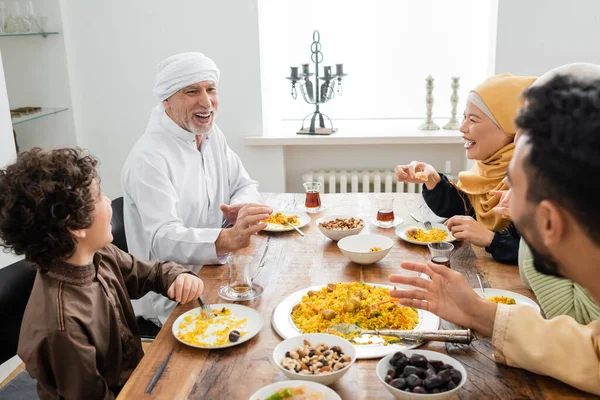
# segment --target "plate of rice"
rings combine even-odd
[[[397,228],[395,232],[398,237],[409,243],[420,245],[425,245],[436,242],[452,242],[456,241],[445,225],[438,223],[432,223],[432,229],[427,230],[421,225],[402,226]]]
[[[394,286],[357,282],[337,282],[303,289],[293,293],[283,300],[273,312],[272,324],[277,333],[285,339],[307,333],[326,333],[335,334],[347,338],[355,345],[358,359],[379,358],[391,352],[417,347],[421,344],[402,342],[397,338],[367,335],[347,337],[342,333],[333,331],[329,328],[334,324],[348,323],[357,325],[362,329],[394,329],[428,331],[439,329],[439,318],[431,313],[400,305],[396,298],[392,298],[388,293]]]
[[[297,227],[297,228],[301,228],[309,224],[311,219],[310,219],[309,215],[304,212],[295,210],[287,210],[283,211],[276,211],[271,214],[268,219],[260,221],[268,224],[264,231],[273,232],[285,232],[295,230],[292,226],[288,225],[288,223]]]
[[[260,331],[263,325],[263,318],[259,312],[249,307],[236,304],[211,304],[213,319],[203,319],[202,311],[200,307],[188,311],[177,318],[172,327],[173,334],[177,340],[192,347],[210,349],[215,349],[231,347],[248,341]]]

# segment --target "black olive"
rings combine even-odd
[[[418,376],[422,379],[425,379],[426,377],[426,370],[421,368],[418,368],[417,375]]]
[[[290,352],[289,351],[285,353],[285,357],[288,358],[292,357],[290,356]]]
[[[410,358],[410,364],[417,367],[425,369],[426,368],[427,368],[428,361],[426,357],[420,354],[413,354]]]
[[[405,367],[403,371],[403,376],[406,377],[412,374],[417,375],[420,369],[414,366],[410,365],[409,365]]]
[[[436,376],[436,373],[434,369],[429,369],[425,370],[425,378],[430,378],[428,377]]]
[[[388,370],[387,374],[385,375],[390,376],[394,377],[395,375],[395,371],[393,369],[389,369],[391,370]]]
[[[435,394],[436,393],[440,393],[440,390],[438,388],[436,388],[434,389],[429,393]]]
[[[447,386],[447,390],[451,390],[457,387],[457,385],[452,381],[450,381]]]
[[[390,384],[393,379],[394,378],[389,375],[386,375],[385,380],[384,378],[385,383]]]
[[[413,388],[413,393],[425,394],[426,393],[425,389],[421,386],[417,386]]]
[[[406,355],[402,352],[399,351],[393,354],[395,355],[392,358],[398,357],[399,358],[401,357],[406,358]]]
[[[440,377],[436,375],[429,377],[424,380],[424,387],[428,390],[432,390],[440,387],[444,384],[443,383]]]
[[[416,375],[414,374],[412,374],[406,377],[406,381],[407,385],[411,388],[413,388],[417,386],[422,386],[423,381]]]
[[[406,380],[403,378],[396,378],[398,379],[393,379],[389,384],[393,387],[397,389],[402,390],[406,388],[407,386]]]
[[[462,375],[461,372],[453,368],[451,371],[451,378],[453,383],[457,385],[459,384],[462,379]]]
[[[241,336],[239,331],[235,330],[232,330],[229,334],[229,338],[230,342],[237,342]]]
[[[451,365],[447,364],[443,364],[440,368],[440,370],[448,369],[452,369],[453,367]]]
[[[434,368],[436,372],[440,372],[439,371],[444,363],[441,361],[435,360],[433,360],[428,363]]]
[[[444,369],[439,372],[438,372],[437,376],[441,379],[443,385],[451,381],[451,374],[450,370],[446,369]]]
[[[401,357],[396,361],[396,365],[395,366],[397,370],[401,374],[406,366],[409,365],[409,359],[405,357]]]

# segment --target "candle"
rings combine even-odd
[[[293,78],[298,78],[298,67],[290,67],[291,72],[290,73],[290,77]]]
[[[302,64],[302,73],[303,75],[308,76],[309,74],[309,64]]]
[[[336,64],[336,75],[343,75],[344,73],[343,68],[343,64]]]
[[[325,66],[324,69],[324,77],[326,78],[330,78],[331,76],[331,66]]]

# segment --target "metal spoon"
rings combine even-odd
[[[358,335],[362,335],[366,334],[382,336],[392,336],[397,337],[403,340],[417,342],[430,341],[449,342],[453,343],[470,344],[473,339],[470,329],[462,330],[449,330],[427,331],[399,330],[390,329],[374,330],[362,330],[356,324],[343,323],[331,325],[329,329],[345,334],[350,334],[354,333]]]

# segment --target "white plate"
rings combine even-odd
[[[255,310],[246,306],[235,304],[211,304],[210,306],[215,309],[220,309],[224,307],[229,308],[232,312],[230,317],[240,319],[247,318],[246,324],[240,327],[235,329],[241,332],[243,331],[248,332],[236,342],[230,343],[220,346],[200,346],[188,343],[182,340],[178,337],[179,327],[185,317],[189,315],[197,316],[201,311],[200,307],[193,309],[179,316],[174,323],[172,327],[172,332],[176,339],[182,343],[192,347],[210,349],[217,349],[235,346],[246,342],[255,336],[261,329],[263,325],[263,319],[261,314]],[[215,324],[215,327],[208,327],[208,332],[223,328],[227,325],[221,324]],[[202,341],[209,342],[216,340],[216,336],[210,335]],[[196,325],[191,325],[192,328]]]
[[[304,212],[296,210],[278,210],[274,212],[280,212],[286,215],[294,215],[299,217],[300,225],[295,226],[298,228],[301,228],[309,224],[311,219],[309,215]],[[288,225],[284,225],[268,223],[268,224],[264,231],[271,232],[283,232],[292,231],[295,229]]]
[[[274,394],[279,390],[291,387],[295,387],[304,386],[307,390],[313,392],[322,393],[326,396],[322,400],[342,400],[339,395],[327,386],[314,382],[298,380],[291,380],[287,381],[283,381],[274,383],[266,386],[260,389],[251,396],[250,396],[249,400],[264,400]]]
[[[395,217],[395,218],[392,224],[388,224],[384,225],[378,221],[377,221],[376,217],[370,217],[366,218],[370,224],[371,224],[378,227],[383,229],[387,229],[392,228],[403,223],[403,219],[399,217]]]
[[[480,296],[487,298],[489,297],[498,296],[510,297],[514,299],[517,305],[526,305],[530,306],[534,308],[540,313],[540,307],[536,302],[525,296],[511,291],[500,289],[488,288],[484,288],[485,292],[485,296],[482,295],[480,287],[473,290]]]
[[[302,334],[292,321],[291,316],[291,311],[294,306],[301,301],[303,296],[310,290],[317,291],[327,285],[320,285],[299,290],[291,294],[282,301],[275,309],[272,315],[272,325],[275,330],[282,338],[287,339]],[[358,359],[369,359],[382,357],[392,352],[400,351],[417,347],[423,344],[394,344],[384,345],[381,338],[372,337],[369,339],[374,340],[380,339],[380,343],[360,345],[355,345]],[[439,329],[439,317],[429,312],[417,309],[419,317],[419,324],[413,329],[416,331],[431,331]],[[383,287],[393,289],[394,286],[369,283],[364,283],[376,287]],[[399,285],[395,286],[400,289]]]
[[[427,244],[433,242],[421,242],[413,240],[407,237],[406,230],[411,229],[420,229],[425,230],[424,226],[421,224],[417,225],[413,225],[401,226],[397,228],[395,232],[398,237],[407,242],[418,245],[422,245],[426,246]],[[449,236],[443,242],[453,242],[457,240],[454,238],[445,225],[438,223],[432,223],[432,228],[436,228],[441,229],[447,232]]]

